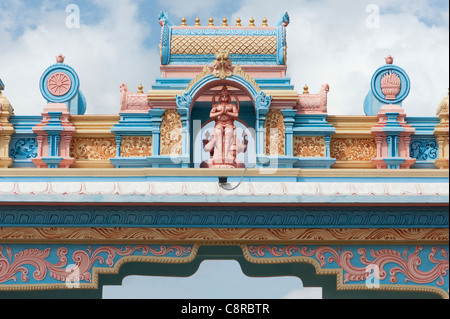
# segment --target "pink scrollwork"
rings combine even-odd
[[[164,245],[154,248],[150,246],[142,245],[128,246],[119,248],[111,246],[101,246],[94,250],[90,248],[86,250],[77,250],[72,255],[73,266],[68,267],[68,260],[67,255],[69,251],[66,247],[61,247],[57,249],[56,254],[59,261],[55,264],[48,260],[51,253],[51,247],[44,250],[36,249],[24,249],[13,256],[11,248],[6,246],[6,257],[3,253],[4,246],[0,246],[0,284],[10,281],[18,282],[17,274],[20,273],[20,280],[25,283],[29,281],[28,270],[26,266],[30,266],[34,267],[33,278],[37,281],[43,281],[48,275],[52,278],[58,281],[64,282],[70,277],[71,280],[78,281],[84,280],[88,282],[92,282],[92,269],[96,263],[105,265],[111,268],[117,263],[116,257],[132,256],[138,251],[144,256],[167,257],[171,252],[177,257],[183,257],[189,255],[192,251],[192,247],[179,245]],[[73,269],[76,269],[76,275],[73,275]]]
[[[448,252],[441,247],[441,256],[445,259],[437,259],[436,256],[439,250],[437,247],[432,247],[428,259],[431,263],[435,265],[431,270],[425,271],[420,270],[419,267],[422,263],[422,259],[419,255],[423,248],[422,246],[417,246],[412,254],[408,254],[408,248],[402,253],[392,249],[382,249],[376,250],[370,249],[370,260],[367,256],[368,251],[364,248],[358,248],[359,260],[364,267],[355,266],[352,262],[354,255],[352,251],[346,250],[336,249],[332,247],[321,246],[313,249],[312,248],[289,245],[287,246],[276,246],[260,245],[256,246],[249,246],[249,251],[257,257],[264,257],[267,255],[277,258],[287,258],[291,257],[296,253],[303,257],[311,257],[318,261],[323,269],[333,263],[344,270],[344,283],[366,280],[371,274],[367,270],[367,266],[377,266],[379,270],[377,278],[383,280],[389,277],[390,283],[394,284],[398,283],[398,274],[402,274],[406,277],[403,282],[407,283],[410,282],[418,284],[428,284],[433,283],[437,280],[436,284],[442,287],[445,283],[445,277],[449,270]],[[385,269],[387,264],[395,264],[388,272]]]

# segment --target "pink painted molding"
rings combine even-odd
[[[241,66],[242,70],[254,78],[284,78],[286,75],[287,65],[247,65],[245,66]],[[204,65],[161,65],[160,69],[162,78],[185,78],[194,77],[198,75],[203,69]]]
[[[73,135],[75,132],[75,126],[70,121],[70,114],[67,106],[63,103],[48,103],[42,114],[43,118],[40,123],[33,127],[33,132],[36,133],[38,142],[38,156],[32,160],[37,168],[47,168],[47,164],[41,159],[48,156],[49,156],[49,144],[47,138],[47,133],[44,128],[49,124],[50,117],[49,112],[61,112],[60,119],[63,130],[60,134],[59,156],[63,158],[59,165],[59,168],[70,168],[76,160],[70,157],[70,145]]]
[[[399,137],[398,152],[398,157],[406,159],[400,167],[402,169],[410,169],[411,167],[417,160],[410,158],[410,148],[411,136],[415,133],[415,129],[405,121],[406,116],[407,116],[403,108],[397,105],[385,105],[380,110],[378,114],[378,123],[374,125],[371,131],[375,138],[377,146],[377,157],[372,160],[372,164],[378,168],[376,169],[386,169],[387,165],[383,159],[389,157],[388,152],[388,144],[386,139],[387,135],[383,130],[388,120],[386,113],[399,113],[397,120],[400,125],[404,128],[404,131],[400,133]]]
[[[120,87],[121,97],[121,107],[120,112],[137,113],[146,113],[152,108],[147,100],[147,95],[144,93],[131,93],[128,88],[126,84],[122,84]]]
[[[0,182],[0,195],[17,195],[21,196],[28,195],[34,195],[41,201],[45,201],[48,194],[52,199],[54,195],[79,195],[83,196],[96,195],[128,196],[140,198],[144,195],[150,197],[154,196],[159,198],[166,197],[181,196],[185,198],[192,196],[206,196],[235,197],[246,196],[268,198],[278,196],[288,197],[293,196],[317,197],[332,196],[342,197],[353,196],[356,200],[359,196],[364,197],[368,196],[372,197],[397,196],[413,197],[434,196],[449,198],[449,183],[406,183],[388,182],[372,183],[344,182],[340,183],[318,182],[273,182],[269,183],[251,182],[245,182],[237,189],[230,191],[222,189],[217,182],[122,182],[99,181],[87,182],[82,181],[64,182],[50,182],[46,181],[40,182]]]
[[[318,94],[299,94],[298,105],[299,113],[308,114],[327,114],[327,95],[329,91],[329,84],[323,84]]]

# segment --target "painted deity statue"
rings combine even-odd
[[[210,118],[215,121],[214,133],[211,139],[204,141],[204,150],[212,155],[212,159],[202,163],[201,167],[216,168],[231,168],[244,167],[245,165],[236,159],[237,154],[246,151],[248,141],[244,138],[244,142],[242,143],[236,138],[236,127],[233,122],[239,118],[239,101],[236,96],[228,91],[227,87],[225,85],[220,92],[213,97],[212,104],[212,109],[210,114]],[[237,105],[232,103],[232,94],[237,101]],[[218,103],[216,101],[217,96],[219,96]]]

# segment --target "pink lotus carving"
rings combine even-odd
[[[391,71],[390,70],[388,74],[383,75],[381,81],[381,85],[382,91],[385,96],[387,100],[395,100],[397,95],[400,93],[401,85],[401,81],[399,76]]]

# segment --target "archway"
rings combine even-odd
[[[209,159],[203,150],[203,139],[213,135],[214,121],[211,120],[210,114],[214,97],[218,94],[223,87],[227,88],[233,96],[233,105],[239,104],[239,117],[235,122],[237,138],[243,143],[244,137],[244,131],[249,145],[247,152],[239,155],[247,167],[256,164],[256,116],[254,103],[250,94],[242,85],[236,84],[230,81],[222,81],[220,80],[211,82],[203,87],[194,95],[195,99],[192,103],[190,111],[190,146],[191,167],[199,167],[204,160]]]

